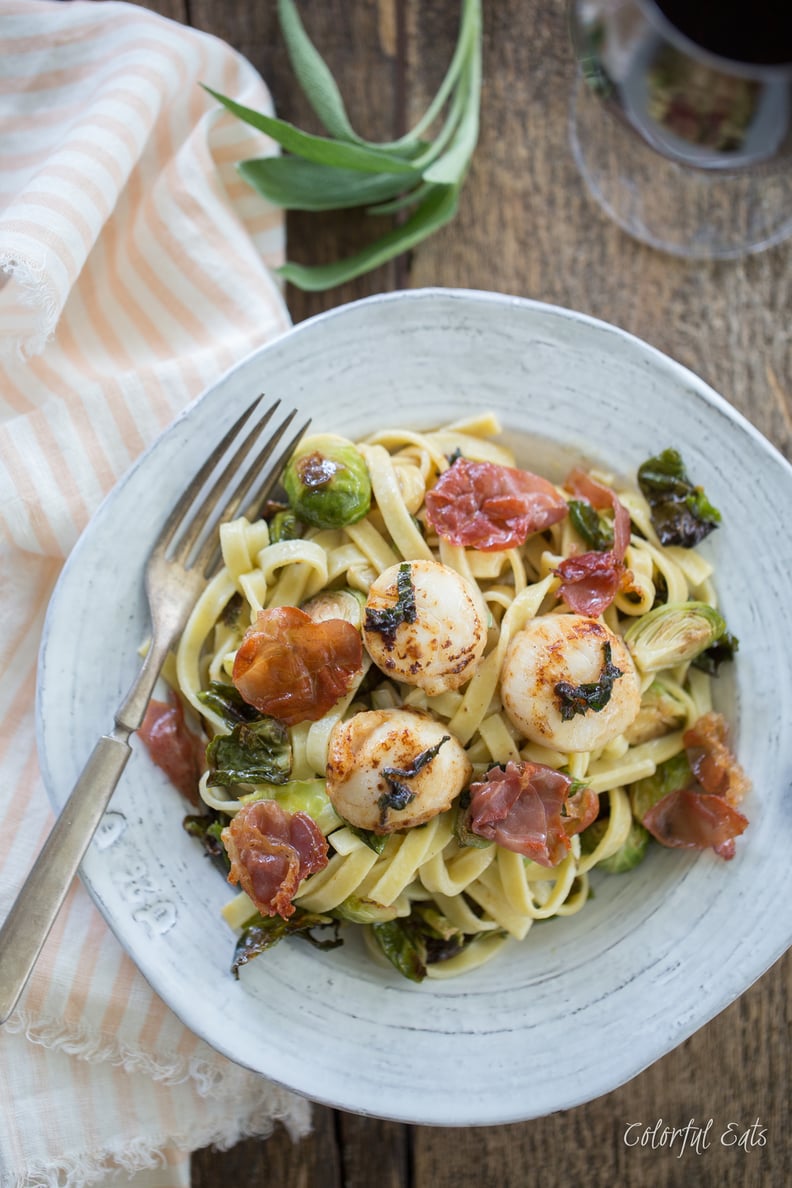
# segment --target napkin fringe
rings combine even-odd
[[[228,1079],[216,1063],[204,1056],[194,1054],[189,1057],[172,1053],[165,1057],[144,1052],[97,1033],[86,1026],[68,1027],[63,1020],[50,1017],[36,1018],[18,1009],[5,1024],[5,1031],[24,1035],[27,1040],[44,1048],[61,1052],[89,1062],[106,1062],[123,1069],[129,1073],[142,1073],[165,1085],[172,1086],[191,1081],[201,1097],[208,1098],[222,1095],[226,1089]],[[235,1074],[239,1071],[237,1065],[232,1065]]]
[[[0,289],[6,285],[14,285],[17,305],[31,311],[31,323],[24,335],[10,336],[0,340],[0,358],[10,358],[14,356],[23,361],[31,356],[41,354],[55,330],[61,310],[61,304],[57,299],[45,261],[35,262],[29,258],[22,258],[18,252],[0,251]]]
[[[280,1091],[270,1083],[262,1081],[258,1098],[239,1116],[227,1119],[223,1127],[215,1123],[197,1124],[177,1134],[156,1136],[150,1139],[133,1139],[119,1145],[108,1145],[100,1149],[62,1157],[55,1161],[50,1159],[31,1162],[24,1169],[0,1179],[3,1188],[79,1188],[105,1180],[111,1183],[123,1173],[129,1176],[139,1172],[166,1167],[164,1149],[175,1149],[186,1153],[210,1146],[218,1150],[228,1150],[242,1140],[253,1138],[264,1140],[272,1134],[278,1121],[284,1126],[293,1141],[297,1141],[310,1131],[309,1103],[304,1101],[304,1110],[299,1118],[294,1118],[294,1098],[284,1092],[285,1100],[278,1104],[271,1099]]]

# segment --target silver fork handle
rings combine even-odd
[[[107,807],[131,753],[129,737],[140,726],[170,644],[179,624],[170,622],[164,637],[153,643],[127,696],[115,717],[115,731],[100,738],[90,756],[0,930],[0,1026],[6,1021],[18,1002],[86,851]]]
[[[106,735],[100,738],[60,814],[0,931],[0,1025],[7,1020],[19,999],[57,916],[89,843],[94,834],[131,753],[128,739]]]

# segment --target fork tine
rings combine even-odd
[[[274,460],[270,461],[277,445],[296,414],[294,410],[278,430],[268,441],[264,449],[256,458],[256,464],[250,468],[231,495],[212,533],[205,542],[195,561],[195,568],[209,574],[215,567],[219,551],[216,538],[217,527],[238,515],[250,513],[253,508],[258,508],[268,498],[278,481],[289,458],[310,424],[310,418],[282,445]],[[231,477],[227,471],[219,481]],[[249,498],[255,486],[255,493]]]
[[[257,397],[241,414],[203,464],[186,489],[167,518],[155,545],[155,549],[164,552],[172,542],[179,528],[187,519],[201,490],[222,457],[243,426],[259,407],[264,398],[263,394]],[[276,400],[262,417],[261,425],[266,424],[272,417],[280,402]]]

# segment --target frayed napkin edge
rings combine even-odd
[[[11,251],[0,251],[0,292],[5,286],[14,285],[17,291],[16,295],[19,305],[32,311],[31,324],[27,333],[0,337],[0,357],[5,359],[16,358],[21,361],[42,353],[46,345],[54,335],[61,309],[43,259],[37,262]]]
[[[229,1119],[224,1128],[211,1123],[171,1135],[163,1134],[147,1140],[135,1139],[119,1145],[109,1145],[92,1152],[81,1152],[52,1161],[34,1161],[19,1170],[0,1176],[1,1188],[78,1188],[100,1182],[112,1183],[144,1171],[167,1167],[164,1151],[176,1149],[188,1157],[191,1152],[210,1146],[218,1150],[228,1150],[242,1140],[253,1138],[264,1140],[270,1136],[278,1123],[283,1124],[294,1143],[310,1132],[310,1104],[303,1100],[302,1116],[296,1120],[284,1101],[282,1110],[274,1109],[272,1101],[258,1100],[247,1106],[244,1115]],[[266,1117],[261,1116],[262,1109],[267,1111]]]

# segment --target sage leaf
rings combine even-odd
[[[362,174],[358,171],[333,167],[295,157],[273,157],[247,160],[240,163],[238,169],[241,176],[260,193],[275,204],[294,210],[315,211],[350,208],[388,199],[401,194],[410,183],[401,173]]]
[[[294,0],[279,0],[279,20],[292,67],[313,110],[331,135],[357,144],[397,153],[413,151],[420,147],[420,138],[435,121],[448,100],[464,69],[470,46],[478,34],[477,24],[480,20],[480,0],[464,0],[459,32],[454,54],[438,90],[424,114],[408,133],[394,141],[377,143],[360,137],[351,125],[342,96],[329,68],[306,32]]]
[[[360,139],[352,128],[338,87],[326,63],[307,34],[293,0],[279,0],[278,9],[279,21],[293,70],[313,110],[329,133],[337,138],[360,143]]]
[[[393,229],[359,252],[343,260],[327,264],[311,266],[288,262],[278,270],[287,281],[306,291],[320,291],[348,281],[384,263],[427,238],[452,219],[457,214],[459,190],[457,186],[436,186],[404,225]]]
[[[323,137],[304,132],[288,122],[256,111],[224,96],[204,84],[204,89],[226,108],[240,119],[268,135],[285,149],[297,156],[327,165],[372,173],[399,172],[417,179],[420,175],[414,165],[393,154],[331,138]]]

